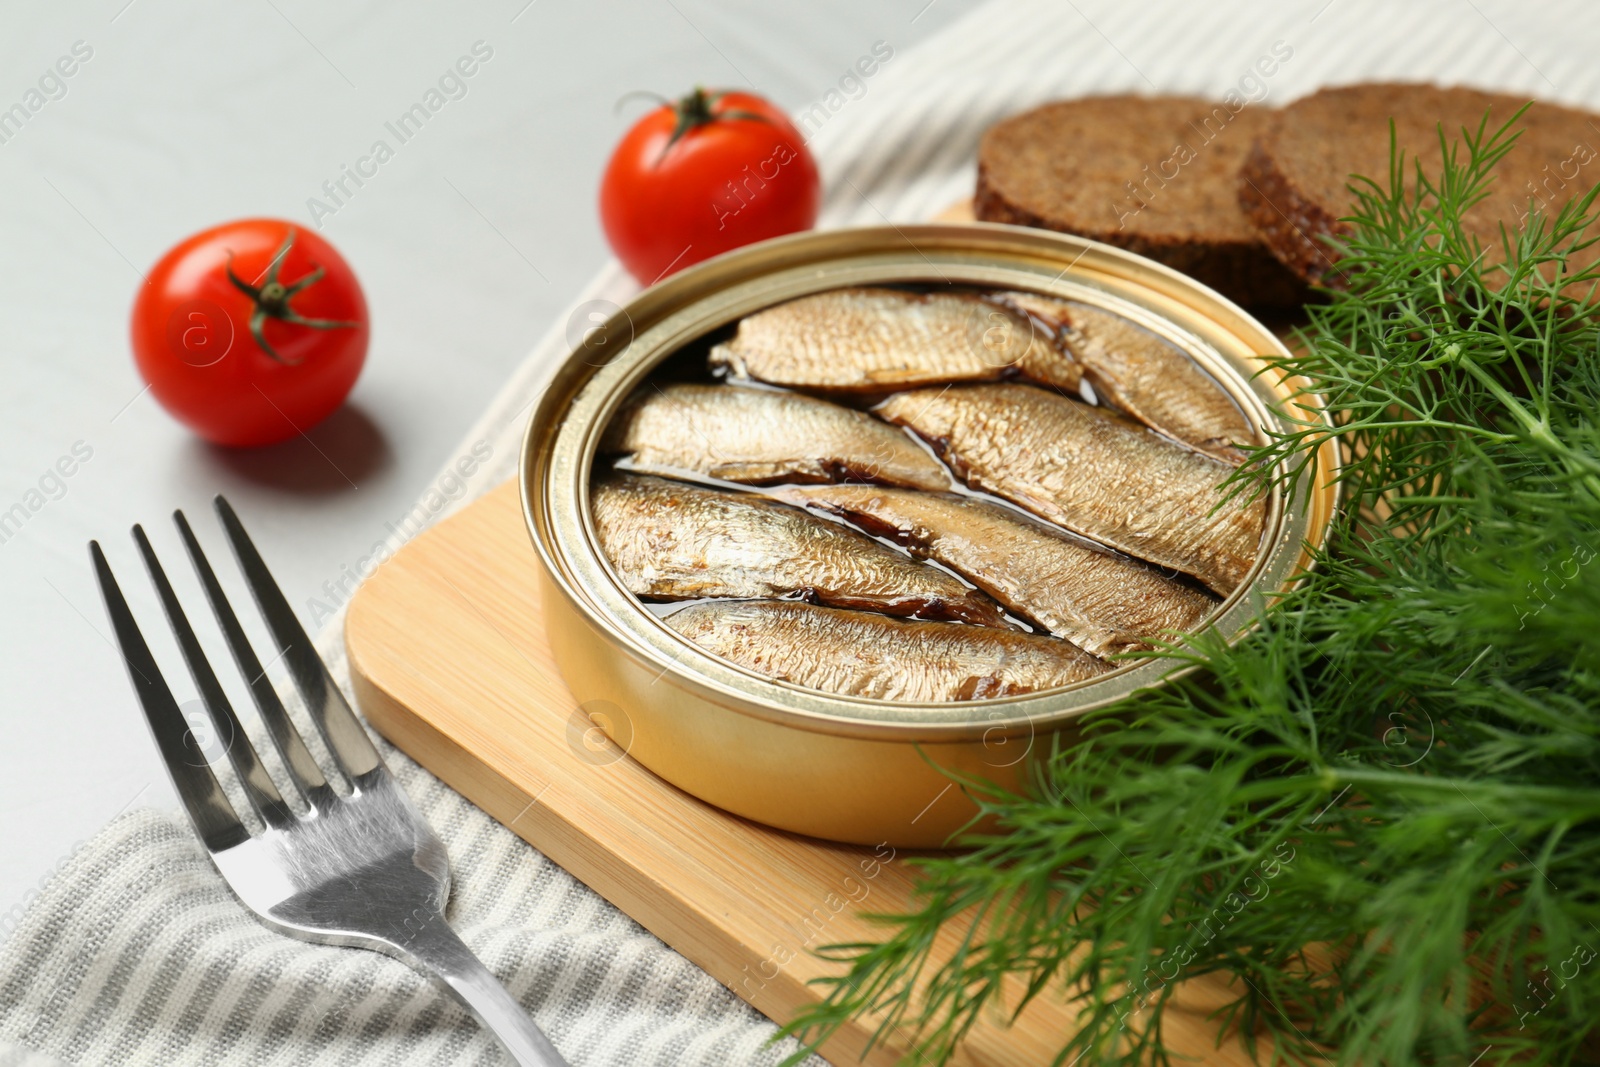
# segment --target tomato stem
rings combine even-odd
[[[771,124],[766,117],[750,111],[735,108],[717,109],[717,105],[728,94],[720,92],[708,94],[702,86],[696,86],[693,91],[672,105],[677,121],[674,130],[655,161],[657,165],[664,159],[674,144],[691,131],[719,120],[743,119]]]
[[[249,329],[258,346],[272,359],[288,365],[295,365],[278,354],[264,338],[264,325],[267,318],[321,330],[358,327],[361,323],[323,319],[314,319],[301,316],[290,304],[290,298],[320,281],[326,270],[319,265],[293,283],[283,283],[278,278],[278,274],[295,240],[296,230],[290,226],[282,244],[273,256],[260,286],[250,285],[233,272],[233,253],[229,251],[226,272],[230,282],[252,300],[253,308],[249,321]]]

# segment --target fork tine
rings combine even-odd
[[[294,783],[313,807],[325,807],[332,799],[327,781],[286,711],[241,625],[182,510],[174,512],[174,521],[241,674],[246,678],[255,703]]]
[[[215,727],[227,737],[226,750],[249,802],[270,826],[279,827],[288,826],[295,818],[260,760],[209,663],[142,526],[134,525],[133,535],[205,708]]]
[[[338,688],[230,505],[220,494],[213,500],[250,589],[304,699],[336,762],[353,782],[371,772],[385,770],[383,761]]]
[[[237,845],[248,839],[248,833],[227,798],[175,702],[110,569],[98,541],[90,541],[90,549],[98,583],[132,683],[171,780],[195,828],[208,850],[214,853]]]

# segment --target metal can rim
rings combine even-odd
[[[763,242],[708,261],[645,291],[600,327],[602,337],[628,339],[597,357],[594,345],[580,344],[557,366],[529,422],[518,467],[523,509],[530,536],[554,587],[607,638],[673,684],[726,708],[794,728],[866,739],[960,742],[1054,731],[1076,718],[1187,674],[1195,666],[1154,659],[1075,686],[989,700],[930,704],[911,704],[838,696],[763,677],[706,653],[662,624],[617,583],[594,541],[586,475],[602,428],[638,381],[683,344],[756,308],[796,296],[851,284],[942,281],[980,285],[1001,284],[1095,301],[1175,339],[1241,401],[1254,419],[1283,425],[1287,407],[1301,420],[1328,420],[1321,400],[1301,380],[1266,375],[1265,359],[1289,355],[1280,340],[1240,307],[1182,274],[1121,249],[1069,235],[995,224],[927,224],[813,232]],[[1339,456],[1331,441],[1318,452],[1318,476],[1291,500],[1276,496],[1263,551],[1250,578],[1206,623],[1234,643],[1254,627],[1268,595],[1284,590],[1311,562],[1310,548],[1323,542],[1337,507]]]

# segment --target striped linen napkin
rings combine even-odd
[[[1580,0],[1535,5],[1463,0],[1306,0],[1296,3],[991,0],[916,48],[890,54],[871,78],[828,90],[798,116],[823,167],[828,194],[824,225],[882,224],[926,218],[972,192],[975,141],[991,122],[1049,98],[1110,92],[1179,92],[1219,97],[1231,89],[1265,103],[1281,103],[1324,84],[1373,79],[1457,81],[1600,109],[1600,23]],[[270,933],[233,900],[185,823],[165,814],[136,810],[120,817],[74,855],[38,897],[0,953],[0,1067],[123,1065],[483,1064],[501,1062],[495,1046],[464,1013],[406,966],[376,954],[309,945]],[[455,887],[450,920],[575,1065],[772,1064],[795,1048],[767,1043],[774,1026],[738,998],[396,750],[382,744],[388,764],[450,848]],[[421,502],[415,515],[432,521],[512,475],[523,418],[566,344],[564,321],[549,332],[468,436],[459,454],[490,444],[492,456],[447,508]],[[625,302],[634,289],[613,263],[579,299]],[[325,627],[318,645],[336,676],[347,682],[340,615]],[[1256,60],[1274,49],[1292,53],[1270,79],[1246,82]]]

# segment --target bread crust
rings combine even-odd
[[[1239,172],[1237,190],[1241,209],[1272,253],[1299,277],[1312,284],[1341,286],[1339,242],[1354,231],[1344,219],[1353,212],[1355,198],[1348,188],[1350,174],[1366,175],[1387,187],[1390,158],[1389,123],[1393,119],[1398,146],[1432,174],[1441,166],[1438,127],[1452,140],[1458,140],[1463,126],[1475,131],[1487,112],[1490,132],[1511,118],[1526,102],[1523,98],[1466,88],[1406,83],[1374,83],[1324,89],[1287,105],[1257,137]],[[1600,180],[1600,117],[1552,104],[1535,103],[1522,118],[1519,142],[1496,169],[1489,196],[1464,216],[1465,227],[1489,249],[1486,264],[1501,260],[1499,226],[1515,229],[1527,213],[1530,197],[1549,215]],[[1575,256],[1574,270],[1600,257],[1599,248]]]
[[[1338,285],[1343,277],[1336,263],[1340,257],[1334,243],[1351,233],[1351,226],[1296,188],[1289,177],[1274,163],[1261,138],[1257,138],[1239,174],[1239,196],[1241,208],[1273,256],[1299,278],[1312,285]]]
[[[980,149],[974,209],[977,219],[1066,232],[1111,244],[1162,262],[1240,302],[1256,306],[1294,306],[1304,302],[1307,290],[1266,248],[1238,207],[1233,189],[1238,163],[1267,119],[1266,109],[1247,107],[1234,113],[1223,105],[1187,97],[1112,96],[1048,104],[998,123],[985,134]]]

